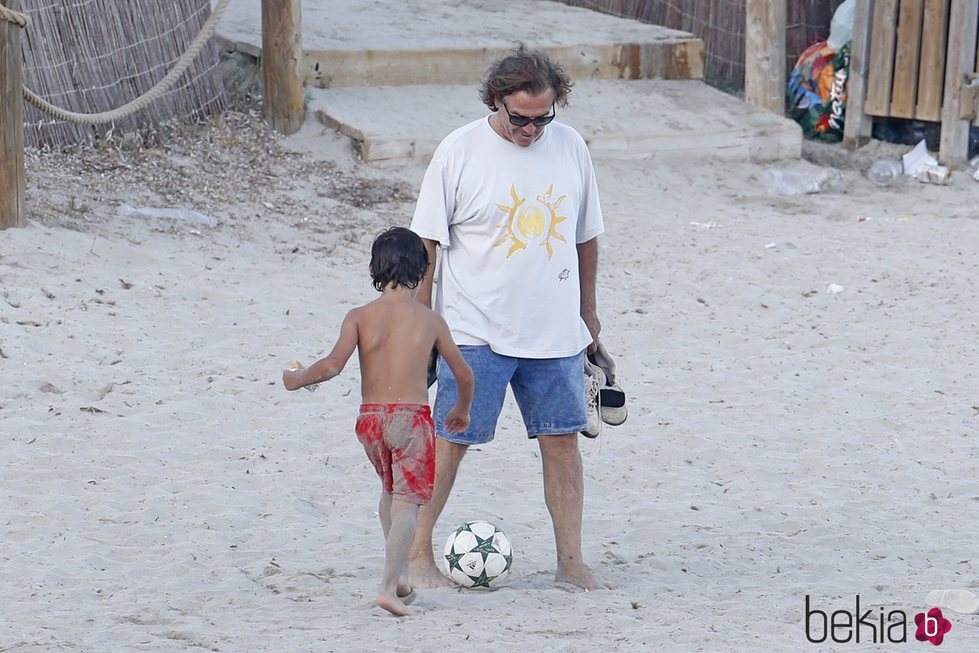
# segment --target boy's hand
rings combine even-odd
[[[282,377],[283,383],[287,390],[292,391],[297,390],[302,387],[300,372],[306,368],[298,361],[292,361],[289,368],[283,371]]]
[[[466,430],[470,423],[470,416],[468,410],[461,410],[458,406],[454,406],[449,412],[446,418],[446,428],[448,432],[453,434],[460,433]]]

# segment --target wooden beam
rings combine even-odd
[[[24,202],[25,190],[23,93],[23,56],[20,44],[20,26],[0,17],[0,229],[15,227],[24,227],[26,223]],[[18,11],[19,0],[5,0],[5,7]]]
[[[942,126],[939,156],[939,162],[953,169],[963,167],[968,157],[968,145],[970,125],[970,120],[960,118],[963,88],[966,84],[967,75],[971,75],[975,68],[977,39],[976,26],[979,19],[979,0],[954,0],[950,8],[947,60],[942,111]]]
[[[785,114],[786,76],[786,21],[787,15],[786,0],[747,0],[746,9],[745,40],[745,98],[748,103],[781,115]]]
[[[856,149],[869,141],[872,133],[873,119],[864,110],[867,94],[867,86],[869,63],[871,31],[871,19],[873,15],[874,0],[857,1],[854,18],[848,78],[847,104],[845,117],[843,146],[850,150]]]
[[[262,0],[262,63],[264,86],[263,113],[267,122],[277,131],[288,135],[296,132],[301,128],[304,119],[302,27],[301,10],[301,0]]]

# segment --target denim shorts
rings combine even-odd
[[[519,408],[529,437],[575,433],[587,428],[584,393],[583,353],[563,358],[539,359],[516,358],[499,354],[484,346],[460,346],[463,357],[472,369],[475,380],[474,398],[471,410],[471,424],[466,432],[449,434],[445,428],[446,416],[457,400],[457,387],[454,376],[445,361],[440,358],[437,371],[438,385],[435,403],[436,433],[440,438],[461,444],[482,444],[492,440],[509,384]]]

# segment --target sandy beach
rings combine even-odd
[[[860,610],[906,613],[908,648],[916,647],[913,619],[931,588],[979,588],[976,548],[978,529],[979,334],[979,184],[960,172],[944,188],[910,180],[879,190],[862,173],[871,160],[908,149],[875,142],[857,154],[807,144],[807,161],[752,163],[595,160],[608,231],[602,239],[599,288],[603,335],[629,399],[629,421],[581,444],[586,474],[584,553],[597,572],[619,588],[585,593],[554,582],[553,538],[542,495],[537,447],[525,441],[516,408],[509,400],[495,442],[470,453],[435,535],[438,542],[465,519],[489,519],[508,533],[516,549],[511,575],[497,591],[422,590],[414,618],[397,619],[372,604],[384,554],[376,512],[378,482],[351,430],[359,402],[357,364],[314,394],[285,392],[279,373],[293,359],[312,360],[330,350],[345,311],[375,296],[367,275],[369,242],[386,225],[408,225],[422,166],[377,170],[359,162],[348,140],[310,122],[296,137],[276,137],[248,110],[170,135],[157,145],[125,140],[73,155],[33,154],[28,159],[28,227],[0,233],[0,500],[0,651],[367,651],[371,650],[740,651],[903,650],[864,628],[860,644],[808,643],[805,609]],[[768,190],[764,172],[770,168],[838,177],[819,194],[784,196]],[[979,649],[979,615],[945,614],[954,624],[940,651]],[[140,208],[182,208],[216,219],[218,224],[119,213],[122,204]]]

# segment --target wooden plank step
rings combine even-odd
[[[304,3],[302,12],[305,83],[310,86],[452,84],[477,83],[490,63],[520,42],[545,49],[566,66],[573,79],[699,79],[703,78],[704,46],[702,40],[690,33],[566,5],[550,0],[508,0],[504,11],[497,0],[379,0],[338,0],[328,3]],[[225,48],[261,56],[261,19],[259,2],[237,2],[230,5],[218,28],[219,39]],[[418,15],[430,16],[420,29]],[[348,5],[338,11],[336,5]]]
[[[568,107],[559,109],[557,119],[575,127],[589,144],[593,156],[630,159],[685,160],[703,158],[762,161],[801,157],[802,132],[797,122],[761,109],[695,80],[586,80],[576,83]],[[480,102],[474,84],[446,86],[430,85],[309,89],[309,111],[323,123],[357,140],[364,160],[380,167],[428,162],[442,138],[465,123],[490,114]],[[391,107],[438,107],[438,112],[391,112]]]

